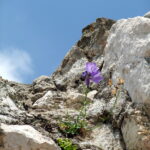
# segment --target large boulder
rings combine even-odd
[[[53,140],[47,137],[45,137],[42,135],[37,131],[35,129],[28,125],[11,125],[1,124],[0,129],[0,150],[36,150],[60,150],[56,145]]]
[[[122,79],[124,82],[124,87],[127,91],[131,98],[132,106],[125,109],[125,115],[121,126],[122,126],[121,130],[123,137],[127,150],[150,150],[150,129],[149,118],[147,118],[145,112],[149,115],[150,109],[150,19],[143,17],[134,17],[136,18],[123,19],[118,21],[112,26],[105,50],[105,56],[104,58],[105,62],[103,70],[103,73],[110,72],[112,78],[113,84],[117,85],[118,79]],[[141,111],[143,115],[138,115],[138,113],[131,113],[132,111],[135,112]]]
[[[134,17],[136,18],[124,19],[117,21],[117,23],[112,26],[110,36],[108,37],[107,44],[105,50],[105,60],[104,71],[112,70],[112,78],[114,83],[116,83],[118,79],[119,78],[123,78],[125,81],[125,87],[129,93],[133,102],[137,103],[146,104],[150,104],[150,50],[150,19],[142,17]]]

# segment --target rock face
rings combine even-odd
[[[125,87],[128,91],[134,103],[141,103],[150,104],[150,60],[150,19],[149,19],[142,17],[135,17],[135,18],[119,20],[111,29],[111,33],[108,39],[108,43],[105,50],[105,67],[107,71],[108,67],[110,69],[114,69],[112,77],[114,82],[120,77],[124,79],[125,81]]]
[[[21,84],[5,80],[0,77],[0,150],[60,150],[57,138],[64,138],[67,136],[72,142],[78,146],[78,150],[150,150],[150,91],[150,25],[149,12],[143,17],[138,17],[127,19],[123,19],[116,22],[110,19],[100,18],[93,23],[89,25],[82,30],[82,37],[71,49],[67,54],[58,69],[50,76],[42,76],[34,80],[31,85]],[[73,136],[67,135],[61,130],[60,121],[65,119],[67,115],[74,117],[80,114],[85,96],[83,92],[84,83],[81,78],[81,74],[84,70],[86,61],[96,62],[102,73],[104,78],[99,84],[90,84],[90,90],[87,94],[86,121],[91,130],[80,129],[78,135]]]
[[[144,108],[149,112],[150,110],[150,19],[142,17],[134,17],[136,18],[124,19],[120,20],[112,26],[105,50],[105,59],[104,57],[105,62],[103,70],[104,72],[112,69],[112,79],[115,85],[117,82],[118,78],[123,78],[125,82],[124,83],[125,89],[128,91],[133,103],[136,105],[140,105]],[[150,149],[150,145],[148,141],[149,139],[149,130],[148,128],[148,132],[147,136],[142,134],[138,134],[140,128],[145,128],[150,127],[149,123],[142,117],[143,116],[139,117],[144,119],[145,124],[147,122],[147,126],[138,124],[140,122],[135,120],[139,118],[136,116],[137,118],[135,119],[129,115],[129,118],[124,119],[123,124],[122,131],[126,145],[128,150],[141,149],[146,150]]]

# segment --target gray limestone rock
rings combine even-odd
[[[146,18],[142,17],[136,17],[134,18],[118,20],[116,24],[115,23],[111,29],[111,33],[107,41],[108,43],[105,49],[105,63],[103,71],[107,71],[111,69],[113,69],[112,77],[115,84],[118,80],[118,78],[123,78],[125,81],[125,87],[129,93],[133,102],[138,103],[146,104],[150,105],[150,65],[149,61],[148,61],[150,57],[150,20]]]
[[[57,146],[53,140],[47,137],[45,137],[42,135],[37,131],[35,129],[28,125],[11,125],[1,124],[0,126],[1,132],[2,132],[0,136],[1,142],[0,149],[3,150],[37,150],[37,149],[44,150],[60,150],[59,146],[58,148]]]

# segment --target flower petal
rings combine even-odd
[[[99,69],[96,65],[96,63],[91,62],[87,62],[86,65],[86,71],[89,73],[95,72]]]
[[[93,72],[90,74],[92,77],[96,75],[100,75],[100,71],[98,70],[94,72]]]
[[[91,77],[91,80],[96,83],[99,83],[102,79],[103,81],[103,78],[100,74],[100,73],[97,74]]]

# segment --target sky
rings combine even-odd
[[[6,79],[23,83],[31,83],[36,78],[42,75],[51,75],[57,68],[61,63],[64,57],[71,47],[79,40],[81,36],[81,32],[84,27],[93,22],[98,18],[103,17],[112,19],[117,20],[124,18],[129,18],[137,16],[143,16],[146,12],[150,11],[150,0],[123,0],[125,1],[117,0],[0,0],[0,76]]]

